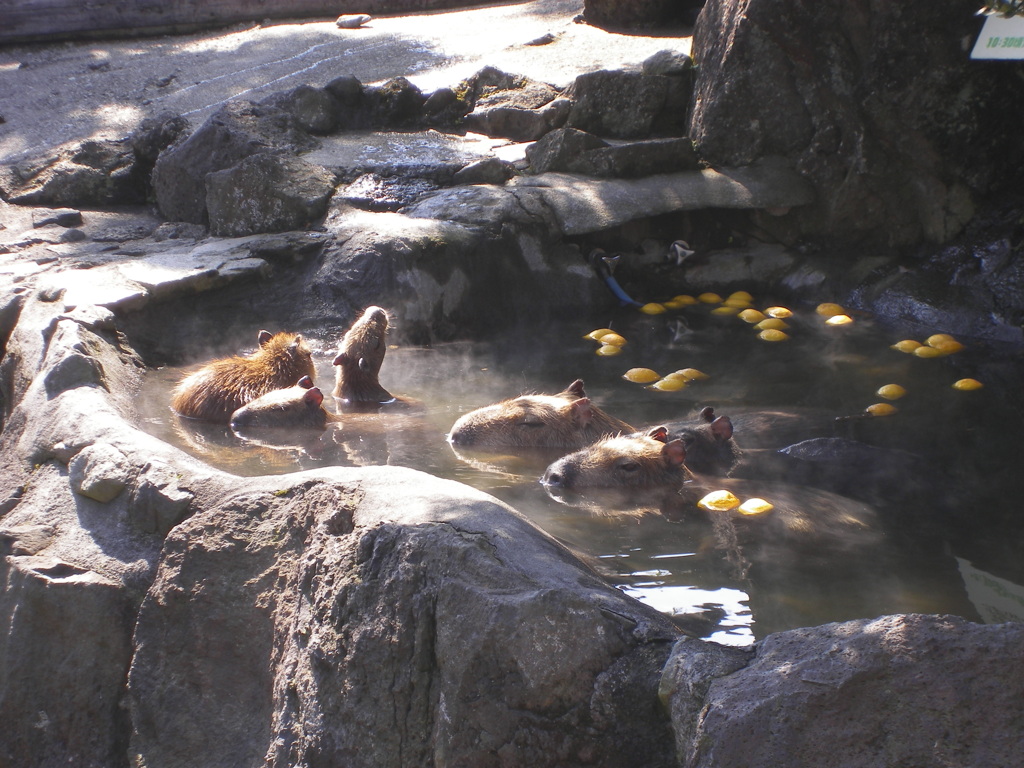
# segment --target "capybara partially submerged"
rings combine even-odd
[[[670,439],[680,441],[685,449],[687,467],[695,473],[722,476],[729,475],[740,460],[741,451],[733,437],[733,424],[728,416],[715,416],[714,410],[711,406],[703,408],[696,423],[690,422],[671,424],[666,427]]]
[[[320,389],[314,386],[309,376],[304,376],[294,386],[273,390],[244,405],[232,414],[230,424],[233,429],[302,428],[325,429],[328,422],[339,421],[338,417],[325,410],[322,405],[324,397]]]
[[[386,339],[389,327],[389,319],[385,310],[375,305],[367,308],[346,333],[341,342],[339,351],[333,362],[336,367],[336,383],[333,393],[341,409],[349,411],[361,411],[376,410],[382,405],[400,401],[380,384],[378,377],[386,352]]]
[[[606,437],[591,445],[556,461],[547,468],[541,480],[544,485],[573,490],[592,488],[623,487],[642,488],[660,486],[680,486],[693,479],[686,465],[687,451],[681,439],[670,439],[666,426],[659,426],[642,433]]]
[[[171,406],[178,413],[184,416],[215,422],[228,422],[234,412],[244,405],[272,390],[290,387],[304,376],[315,377],[315,370],[310,348],[301,335],[283,332],[274,334],[262,329],[258,336],[259,348],[249,356],[236,356],[212,361],[182,380],[172,394]]]
[[[454,445],[480,447],[535,447],[577,449],[590,444],[605,436],[634,432],[634,428],[622,421],[611,416],[592,403],[585,393],[583,380],[576,380],[563,391],[554,395],[524,395],[480,408],[465,414],[457,420],[450,431],[449,438]]]

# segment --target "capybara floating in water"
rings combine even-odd
[[[184,416],[210,421],[227,423],[237,409],[272,390],[290,387],[304,376],[315,377],[315,370],[310,349],[301,335],[283,332],[274,334],[262,329],[258,336],[259,348],[249,356],[234,356],[212,361],[182,380],[172,394],[171,406],[178,413]]]
[[[232,414],[229,425],[234,429],[291,428],[312,428],[321,430],[325,429],[328,422],[339,421],[339,417],[326,411],[322,405],[324,397],[320,389],[314,386],[309,376],[304,376],[294,386],[270,391],[241,407]]]
[[[346,333],[341,342],[339,352],[332,363],[336,366],[336,382],[333,394],[341,410],[358,412],[378,410],[382,405],[395,404],[406,402],[387,391],[379,382],[379,372],[386,353],[386,339],[389,327],[387,311],[375,305],[367,308]]]
[[[540,480],[544,485],[574,490],[589,488],[626,487],[680,486],[693,479],[686,465],[687,452],[682,439],[670,439],[666,426],[659,426],[642,433],[606,437],[589,446],[560,459],[549,466]]]
[[[563,391],[554,395],[524,395],[466,413],[456,421],[449,434],[450,441],[457,446],[488,447],[537,447],[575,449],[588,445],[605,436],[634,432],[633,427],[611,416],[592,403],[585,393],[583,380],[576,380]]]

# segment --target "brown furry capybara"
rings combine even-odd
[[[626,487],[680,486],[694,479],[686,466],[687,453],[682,439],[671,439],[665,426],[659,426],[642,433],[606,437],[587,447],[566,456],[551,464],[543,474],[541,481],[544,485],[574,490],[589,488]]]
[[[315,371],[310,348],[301,335],[283,332],[274,334],[262,329],[258,336],[259,348],[249,356],[235,356],[212,361],[182,380],[172,394],[171,407],[180,415],[210,421],[227,423],[237,409],[272,390],[289,387],[304,376],[315,377]]]
[[[466,413],[455,422],[449,434],[449,439],[454,445],[470,447],[535,447],[577,449],[590,444],[605,436],[635,432],[633,427],[601,410],[585,394],[583,380],[576,380],[563,391],[554,395],[524,395]]]
[[[327,411],[322,406],[324,397],[320,389],[314,386],[309,376],[303,376],[294,386],[272,390],[241,407],[232,414],[230,424],[233,429],[294,428],[312,428],[321,430],[325,429],[328,422],[340,421],[339,417]]]
[[[740,461],[742,453],[733,436],[733,424],[728,416],[716,416],[713,408],[709,406],[702,409],[696,422],[691,421],[670,424],[665,427],[670,440],[679,440],[685,449],[687,467],[694,472],[702,474],[721,476],[729,475]]]
[[[380,384],[378,377],[386,352],[386,339],[389,327],[389,320],[386,310],[376,306],[369,306],[346,333],[341,342],[339,351],[333,362],[336,367],[336,384],[332,393],[341,409],[348,411],[367,411],[379,409],[381,405],[395,403],[400,401]]]

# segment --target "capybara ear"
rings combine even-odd
[[[712,423],[715,418],[714,412],[714,408],[710,406],[706,406],[700,411],[699,418],[703,421],[707,423]]]
[[[662,425],[649,429],[646,436],[667,444],[668,431],[666,426]]]
[[[667,465],[671,467],[677,467],[684,464],[686,456],[685,448],[681,440],[677,439],[665,444],[662,449],[662,456]]]
[[[337,366],[342,364],[347,361],[347,356],[345,352],[341,352],[333,359],[333,365]]]
[[[715,419],[711,424],[711,431],[717,440],[727,440],[733,436],[733,426],[728,416],[722,416]]]
[[[300,378],[297,383],[297,386],[307,389],[313,388],[313,383],[310,377],[307,375]]]
[[[578,379],[573,382],[564,390],[562,394],[571,396],[577,398],[583,398],[587,397],[584,388],[584,383],[582,379]]]
[[[296,350],[300,347],[303,342],[303,338],[302,338],[301,334],[296,334],[290,346],[291,349]]]
[[[573,402],[570,407],[570,411],[573,418],[580,427],[585,427],[593,418],[593,406],[589,398],[583,397]]]
[[[312,405],[312,407],[319,407],[324,399],[321,390],[317,387],[312,387],[307,389],[303,396],[303,401],[308,404]]]
[[[266,330],[260,330],[258,334],[258,342],[261,347],[266,345],[273,337],[273,334]]]

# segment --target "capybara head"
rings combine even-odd
[[[671,430],[671,438],[680,440],[685,448],[687,467],[695,473],[718,476],[728,475],[739,461],[741,452],[733,437],[733,425],[728,416],[715,416],[714,409],[710,406],[703,409],[696,424],[687,424]]]
[[[645,432],[604,438],[590,446],[562,458],[550,465],[541,478],[542,484],[572,490],[584,490],[590,488],[645,488],[659,486],[679,486],[691,479],[685,465],[687,454],[681,440],[668,438],[667,427],[659,426]]]
[[[181,381],[172,395],[172,408],[181,415],[211,421],[228,422],[232,413],[242,406],[272,390],[288,387],[304,376],[315,377],[315,369],[310,348],[301,335],[283,332],[274,334],[262,329],[258,335],[259,348],[249,356],[235,356],[212,361]]]
[[[336,367],[336,383],[333,395],[347,405],[356,405],[360,403],[379,404],[394,400],[393,396],[379,384],[378,375],[385,356],[389,319],[386,311],[375,305],[366,309],[345,334],[333,363]]]
[[[322,407],[324,397],[320,389],[315,387],[308,376],[304,376],[294,386],[272,390],[238,409],[231,416],[230,425],[234,429],[271,428],[311,428],[323,430],[328,422],[336,419]]]
[[[448,437],[454,445],[481,447],[538,447],[574,449],[590,444],[604,436],[632,432],[633,427],[607,414],[591,402],[584,392],[583,380],[576,380],[563,391],[555,395],[524,395],[472,411],[458,418]]]

